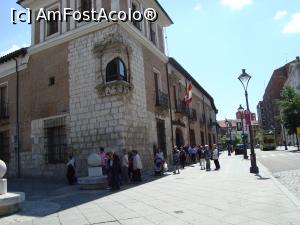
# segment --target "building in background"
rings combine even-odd
[[[244,128],[244,133],[247,141],[246,142],[250,143],[249,128],[247,124],[246,125],[246,120],[244,116],[243,117],[243,124],[242,122],[242,118],[240,112],[236,112],[236,119],[227,119],[227,123],[226,120],[218,120],[219,128],[220,126],[219,131],[218,136],[219,134],[219,139],[221,139],[225,136],[227,140],[237,141],[235,140],[238,139],[242,141],[243,130]],[[255,140],[254,141],[255,145],[258,144],[258,140],[256,137],[260,129],[260,125],[256,119],[256,115],[255,113],[251,113],[251,122],[253,130],[253,136]]]
[[[288,86],[292,87],[299,95],[300,93],[300,62],[299,55],[294,62],[290,64],[288,78],[284,85],[285,87]],[[287,144],[294,145],[298,144],[297,143],[297,139],[295,135],[289,135],[286,129],[282,126],[282,131],[285,132],[286,140]],[[298,138],[300,141],[300,136]]]
[[[263,101],[259,102],[258,107],[257,105],[258,119],[259,123],[263,130],[268,131],[274,131],[276,138],[276,145],[283,145],[284,137],[282,130],[282,125],[280,121],[280,111],[278,107],[277,102],[280,98],[281,92],[288,81],[293,84],[298,83],[293,79],[289,78],[292,70],[294,74],[297,74],[297,64],[298,58],[292,61],[281,67],[275,70],[272,75],[266,89],[263,97]]]
[[[41,7],[50,10],[58,11],[65,7],[81,10],[87,10],[104,8],[108,11],[113,10],[126,10],[130,7],[140,11],[153,7],[159,14],[157,22],[115,22],[85,23],[72,20],[60,22],[49,22],[32,20],[32,44],[28,49],[24,48],[0,58],[1,115],[0,120],[0,157],[6,160],[9,175],[14,176],[20,171],[22,176],[65,177],[65,163],[69,153],[74,153],[77,163],[77,171],[79,176],[87,174],[87,155],[98,151],[101,145],[108,151],[120,152],[122,148],[139,150],[145,170],[152,170],[154,151],[159,147],[164,153],[166,158],[171,160],[172,145],[212,144],[217,142],[216,125],[217,110],[213,99],[183,67],[175,59],[165,56],[164,29],[173,24],[172,20],[156,0],[112,0],[54,0],[50,2],[34,0],[20,0],[18,3],[33,10],[33,18]],[[187,105],[182,104],[187,84],[191,84],[193,96],[191,104]],[[19,108],[19,117],[16,116]]]

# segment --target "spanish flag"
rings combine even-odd
[[[186,89],[186,93],[184,99],[184,103],[187,104],[191,104],[192,102],[192,83],[190,82]]]

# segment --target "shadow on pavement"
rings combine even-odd
[[[270,178],[261,176],[260,174],[256,174],[255,176],[257,177],[257,180],[268,180],[272,178]]]
[[[114,194],[120,192],[158,180],[163,179],[172,174],[173,173],[167,172],[162,176],[144,175],[142,183],[131,183],[131,184],[122,186],[120,191],[115,192],[108,190],[80,190],[79,185],[69,186],[65,180],[45,179],[24,178],[20,179],[13,179],[15,178],[8,179],[8,192],[25,192],[26,196],[26,200],[21,205],[21,210],[13,215],[32,217],[42,217],[71,208]]]

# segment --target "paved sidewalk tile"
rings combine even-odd
[[[113,193],[106,191],[81,191],[75,188],[71,189],[62,188],[49,198],[45,197],[41,199],[37,198],[36,202],[42,200],[41,208],[35,208],[35,212],[25,208],[32,204],[25,204],[22,212],[0,219],[0,225],[12,225],[16,224],[29,225],[79,225],[104,224],[145,225],[149,224],[166,225],[186,225],[190,224],[199,225],[300,225],[300,211],[296,206],[271,178],[263,169],[259,177],[249,173],[250,161],[244,160],[238,156],[229,157],[223,154],[220,159],[221,165],[221,171],[202,172],[198,165],[182,170],[180,175],[168,175],[154,181],[136,186],[131,186],[127,189],[119,192]],[[47,206],[52,209],[47,212]],[[33,212],[27,216],[26,212]],[[56,208],[59,212],[53,212]]]

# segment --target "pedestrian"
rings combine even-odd
[[[179,168],[180,160],[180,154],[177,148],[174,148],[173,153],[173,167],[174,169],[173,173],[176,174],[176,173],[180,174]]]
[[[103,147],[100,147],[98,154],[100,158],[99,166],[100,166],[102,170],[102,174],[104,175],[108,174],[106,172],[106,159],[107,161],[106,156],[106,154]]]
[[[67,169],[67,178],[69,185],[73,185],[74,184],[76,180],[75,171],[75,160],[72,154],[71,156],[70,154],[69,159],[66,165]]]
[[[106,155],[106,163],[105,170],[107,173],[106,172],[107,178],[107,183],[110,190],[112,187],[112,177],[113,173],[112,175],[113,158],[113,153],[111,152],[107,152]]]
[[[155,155],[154,162],[154,174],[155,176],[159,176],[163,175],[164,169],[164,164],[165,162],[163,152],[159,149],[157,149],[157,151]]]
[[[126,149],[123,149],[122,151],[123,153],[122,160],[121,160],[122,180],[124,183],[124,184],[128,184],[129,180],[129,176],[128,169],[129,165],[128,154]]]
[[[205,170],[205,159],[204,148],[202,145],[199,150],[199,158],[201,170]]]
[[[180,163],[183,170],[185,168],[186,160],[186,154],[183,148],[181,146],[180,151]]]
[[[140,182],[142,181],[141,176],[142,162],[137,150],[133,150],[132,153],[133,151],[133,181],[136,182]]]
[[[115,153],[110,152],[109,157],[109,168],[108,172],[109,174],[109,185],[112,191],[113,190],[120,190],[120,184],[121,186],[120,177],[121,171],[120,160],[119,156]]]
[[[206,171],[210,171],[211,170],[210,165],[211,154],[209,148],[209,146],[207,145],[205,145],[204,153],[206,164]]]
[[[198,147],[195,145],[194,145],[191,151],[191,153],[192,163],[195,164],[196,162],[196,155],[198,151]]]
[[[228,143],[227,148],[228,152],[228,156],[231,156],[231,145],[232,144]]]
[[[213,149],[213,158],[215,166],[216,167],[215,170],[219,170],[220,169],[219,156],[219,150],[216,144],[214,144],[213,147],[214,151]]]
[[[129,181],[132,182],[133,180],[133,158],[134,156],[132,151],[129,151],[128,154],[128,173]]]

